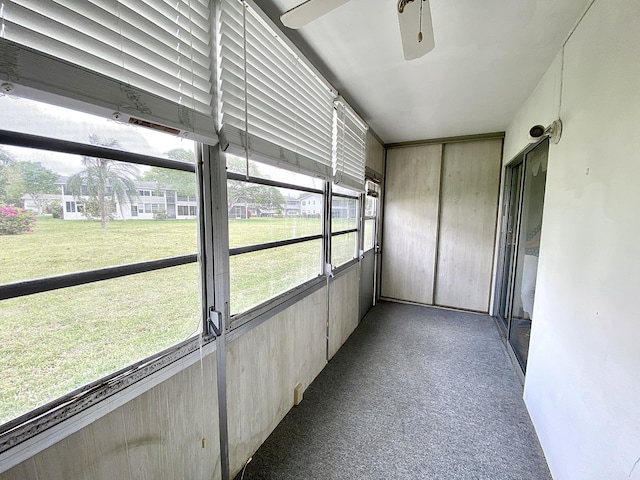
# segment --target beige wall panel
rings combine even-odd
[[[215,354],[208,356],[206,369],[196,364],[179,374],[181,388],[175,389],[175,385],[164,384],[126,404],[123,412],[127,445],[133,479],[150,480],[156,478],[209,478],[214,474],[213,465],[218,470],[214,473],[219,474],[220,451],[218,437],[218,418],[216,385]],[[155,412],[150,419],[148,412],[151,407]],[[202,438],[206,439],[205,449],[202,448]],[[211,418],[205,424],[200,418]],[[202,391],[205,387],[204,397]]]
[[[331,281],[329,288],[329,342],[328,357],[332,358],[358,325],[359,317],[358,298],[359,300],[359,265],[356,265],[347,272]]]
[[[366,166],[377,172],[381,177],[384,173],[384,146],[369,132],[367,132],[366,143]]]
[[[220,479],[220,451],[217,401],[216,358],[214,353],[204,358],[202,363],[196,363],[89,425],[10,470],[0,475],[0,480],[74,480],[155,479],[162,480],[192,478]],[[202,438],[206,438],[206,448],[202,448]]]
[[[501,163],[502,139],[445,144],[443,155],[440,226],[435,297],[435,303],[439,305],[478,311],[488,312],[491,282]]]
[[[305,390],[326,365],[327,289],[324,287],[229,343],[227,347],[227,386],[230,468],[232,475],[238,473],[246,461],[258,448],[292,407],[295,385],[300,382]]]
[[[435,261],[440,175],[442,148],[441,144],[391,149],[387,151],[384,206],[381,285],[381,296],[396,299],[426,304],[433,304],[433,284]]]

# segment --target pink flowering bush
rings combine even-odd
[[[32,213],[24,209],[12,206],[8,206],[0,205],[0,235],[15,235],[33,231],[31,227],[32,227],[36,220]]]

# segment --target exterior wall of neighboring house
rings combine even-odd
[[[332,200],[332,218],[348,218],[352,219],[357,217],[357,203],[345,198],[341,197],[334,197]]]
[[[301,215],[300,200],[297,198],[289,196],[285,196],[285,204],[283,209],[285,217],[297,217]]]
[[[317,216],[322,215],[323,205],[323,198],[321,194],[314,193],[312,194],[308,194],[303,196],[299,199],[300,203],[300,212],[301,216],[305,217],[312,216]]]
[[[40,213],[39,208],[35,200],[29,195],[25,195],[22,197],[23,207],[24,209],[29,210],[35,213]],[[48,205],[52,202],[60,202],[61,198],[61,194],[45,194],[38,196],[41,200],[42,205]]]
[[[144,220],[152,220],[161,215],[169,219],[197,219],[197,202],[195,196],[189,196],[179,195],[176,191],[169,188],[158,188],[154,182],[135,182],[137,189],[137,195],[132,199],[121,204],[116,201],[113,216],[115,220],[139,219]],[[47,201],[58,201],[62,208],[62,218],[66,220],[86,220],[88,216],[84,215],[84,204],[90,197],[86,195],[73,195],[61,184],[61,195],[47,195]],[[33,200],[24,196],[25,208],[38,212]],[[114,200],[110,196],[108,200]]]

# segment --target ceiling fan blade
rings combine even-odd
[[[434,39],[430,5],[428,0],[410,0],[405,4],[402,13],[398,7],[398,13],[403,50],[405,59],[410,60],[418,58],[424,55],[433,49],[435,45]],[[419,11],[422,3],[422,13]]]
[[[293,29],[298,29],[310,22],[338,7],[348,2],[350,0],[308,0],[289,10],[281,15],[280,19],[284,26]]]

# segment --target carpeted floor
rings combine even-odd
[[[255,455],[246,468],[244,479],[428,479],[547,480],[551,478],[542,452],[522,400],[522,389],[492,319],[486,316],[387,302],[381,302],[368,313],[354,333],[304,394],[304,402],[292,409]]]

